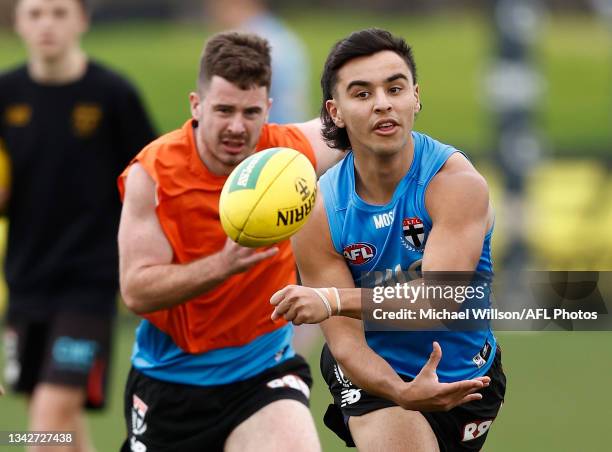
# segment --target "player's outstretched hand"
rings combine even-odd
[[[438,343],[434,342],[432,352],[427,362],[413,381],[406,384],[400,393],[398,403],[402,408],[418,411],[447,411],[461,404],[481,399],[482,395],[478,391],[489,385],[491,379],[487,376],[450,383],[439,383],[436,370],[442,356],[442,350]]]
[[[319,323],[325,320],[330,316],[325,305],[321,299],[312,288],[294,285],[290,285],[278,291],[271,297],[270,302],[275,308],[271,316],[272,320],[276,320],[282,317],[296,325],[300,325],[306,323]]]
[[[232,275],[238,273],[242,273],[258,263],[277,254],[279,250],[275,247],[268,248],[263,251],[251,248],[241,246],[229,238],[227,238],[226,242],[219,255],[221,260],[220,265],[223,265],[228,275]]]

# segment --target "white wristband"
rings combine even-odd
[[[339,290],[335,287],[330,288],[334,291],[336,299],[337,305],[337,311],[336,315],[340,315],[341,311],[341,303],[340,299]]]
[[[329,301],[323,294],[320,290],[316,288],[312,288],[315,292],[321,299],[323,302],[328,313],[328,317],[326,318],[330,318],[332,315],[331,305],[330,305]]]

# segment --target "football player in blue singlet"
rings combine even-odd
[[[421,268],[422,272],[492,272],[490,244],[493,226],[493,215],[486,182],[461,152],[413,130],[414,120],[421,107],[413,53],[404,40],[380,29],[368,29],[354,33],[337,43],[328,55],[322,78],[324,102],[321,112],[323,135],[332,147],[347,151],[347,156],[320,179],[320,194],[309,221],[292,241],[304,287],[289,286],[273,296],[270,302],[276,306],[273,318],[283,317],[295,323],[320,323],[326,338],[320,366],[335,401],[325,416],[325,423],[351,446],[356,445],[361,451],[480,451],[505,394],[505,378],[496,339],[489,327],[473,331],[364,331],[361,315],[362,275],[387,274]]]

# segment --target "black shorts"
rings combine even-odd
[[[86,389],[86,409],[100,409],[104,407],[106,399],[106,384],[108,375],[113,317],[69,312],[59,312],[45,321],[35,320],[13,314],[8,320],[4,333],[5,373],[5,382],[16,392],[31,394],[38,383],[49,383]]]
[[[441,452],[455,452],[478,451],[483,447],[489,428],[502,405],[505,393],[506,380],[501,363],[501,352],[498,346],[491,369],[485,374],[491,378],[491,384],[481,391],[484,397],[480,400],[461,405],[447,412],[421,412],[428,422],[437,438]],[[394,402],[370,394],[355,386],[340,370],[327,345],[324,345],[321,357],[321,371],[334,400],[334,404],[329,405],[324,420],[326,426],[336,433],[350,447],[355,447],[348,425],[349,416],[359,416],[380,409],[397,406]],[[406,381],[411,381],[409,377],[401,376]]]
[[[227,438],[236,427],[257,411],[277,400],[290,399],[298,401],[308,406],[312,379],[308,365],[300,355],[296,356],[249,379],[230,384],[213,386],[196,386],[170,383],[151,378],[132,368],[126,386],[124,412],[128,436],[121,450],[125,452],[142,450],[153,451],[180,451],[185,452],[206,450],[207,452],[222,451]]]

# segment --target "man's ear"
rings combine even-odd
[[[341,110],[339,109],[335,100],[331,99],[326,101],[325,106],[327,111],[335,125],[339,128],[344,128],[345,124],[343,119]]]
[[[190,108],[193,120],[200,120],[202,111],[202,104],[200,96],[197,92],[190,92],[189,97]]]
[[[419,89],[419,85],[417,83],[414,88],[414,94],[416,99],[416,103],[415,112],[416,113],[420,112],[422,106],[421,106]]]

